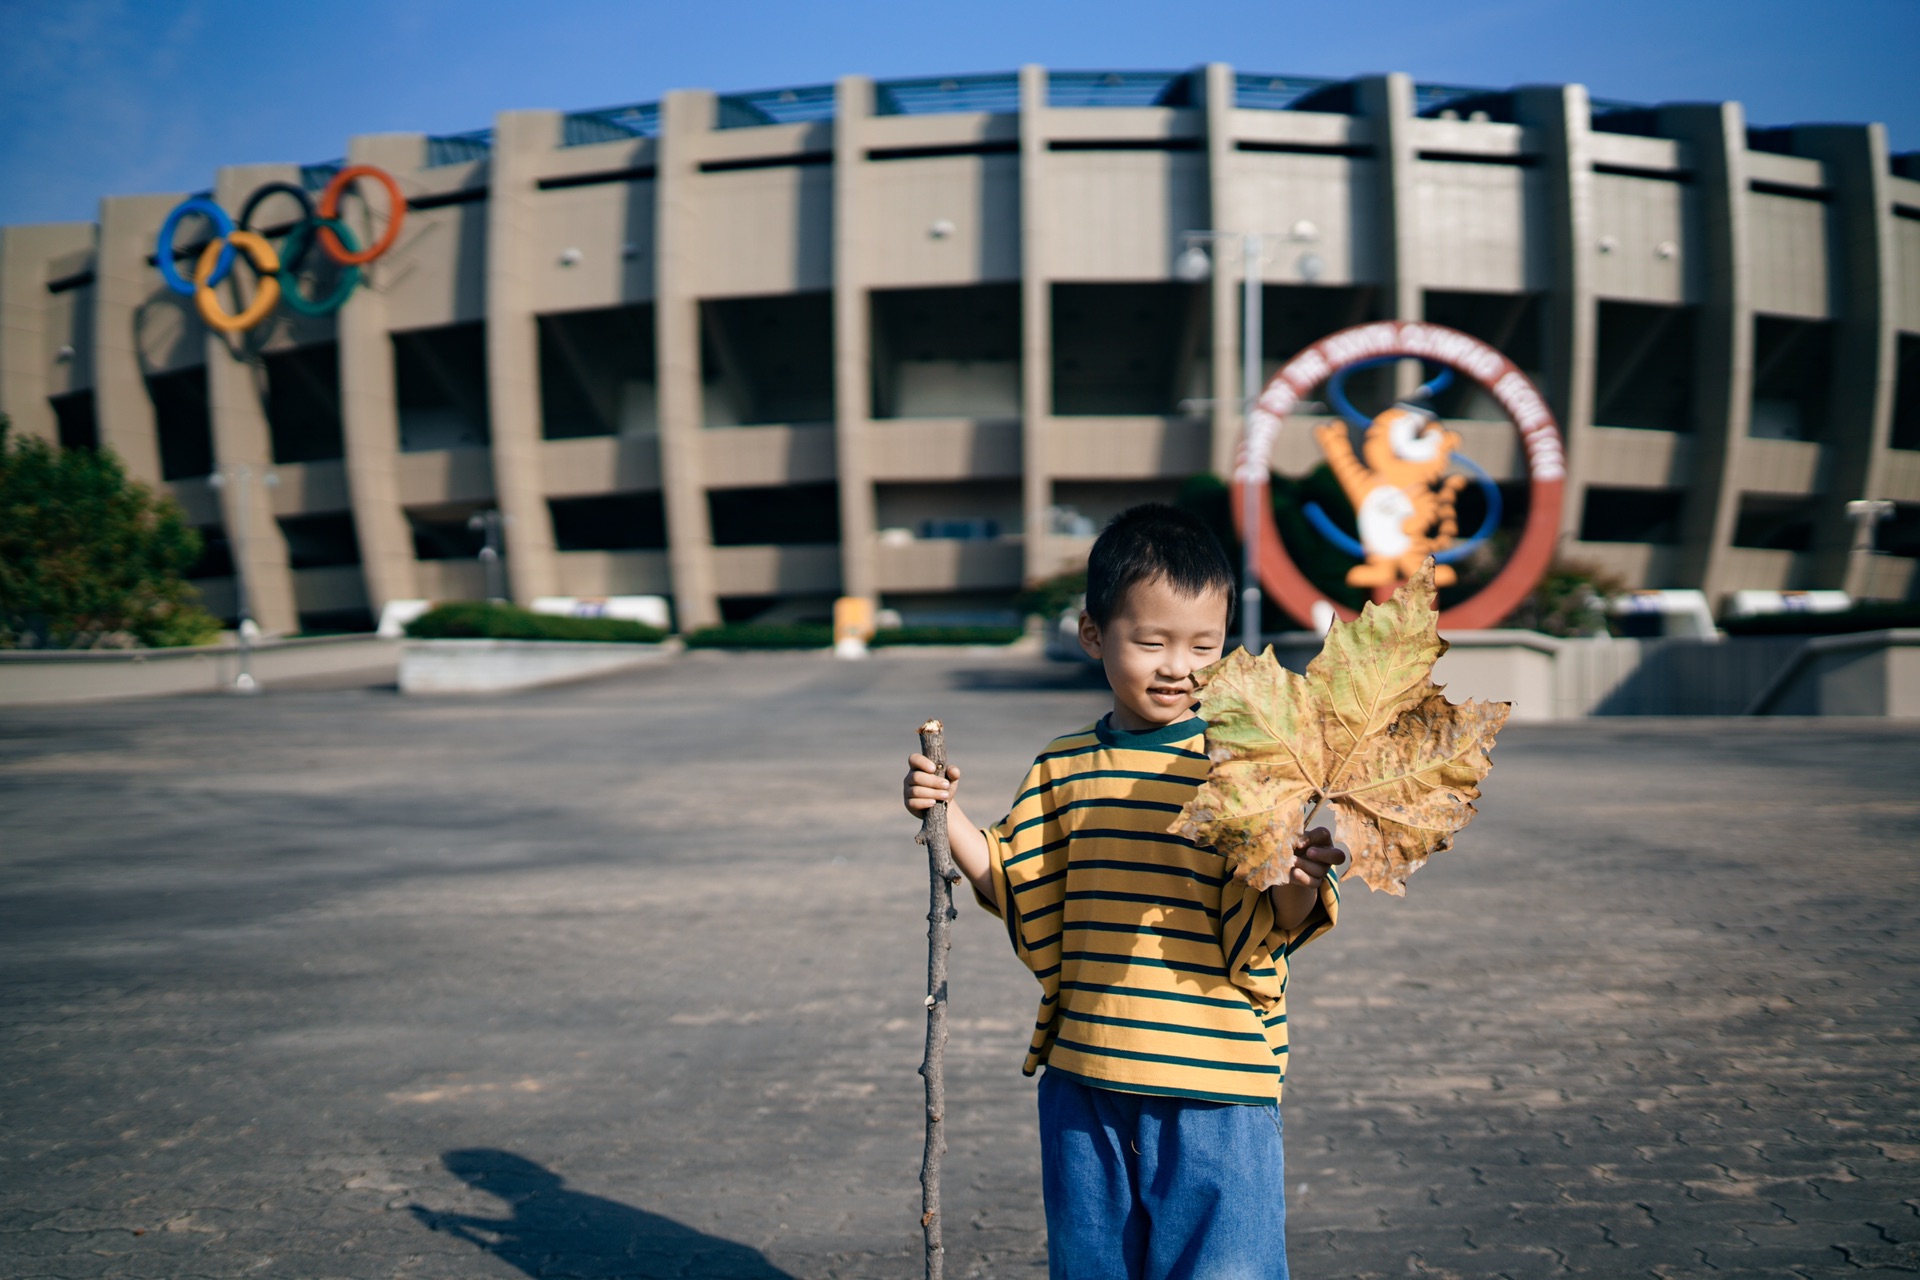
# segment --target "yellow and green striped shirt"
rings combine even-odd
[[[1035,759],[1005,820],[985,832],[1004,922],[1017,954],[1041,982],[1043,995],[1024,1072],[1030,1076],[1042,1064],[1108,1090],[1246,1104],[1276,1103],[1285,1080],[1288,1046],[1285,994],[1290,954],[1336,923],[1338,884],[1329,876],[1313,914],[1292,934],[1278,930],[1269,895],[1230,876],[1221,855],[1166,830],[1208,772],[1203,721],[1193,718],[1142,733],[1116,730],[1105,719],[1054,741]]]

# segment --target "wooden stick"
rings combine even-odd
[[[942,1280],[944,1269],[940,1193],[942,1157],[946,1149],[944,1134],[944,1048],[947,1041],[948,960],[951,944],[951,921],[958,916],[953,904],[953,886],[961,878],[950,851],[947,803],[938,801],[927,809],[917,841],[928,848],[930,880],[928,970],[926,1003],[927,1023],[924,1060],[920,1070],[925,1082],[926,1134],[921,1177],[926,1280]],[[946,766],[943,723],[933,718],[918,728],[922,753],[933,762],[933,772],[944,777]]]

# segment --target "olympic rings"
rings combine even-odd
[[[226,241],[236,229],[232,219],[216,202],[204,197],[194,197],[182,202],[171,211],[163,222],[158,235],[157,265],[169,288],[184,296],[194,296],[195,285],[179,275],[173,259],[172,240],[180,222],[189,214],[197,213],[211,220],[217,229],[216,243],[225,245],[208,284],[216,284],[225,278],[232,265],[234,250]]]
[[[313,220],[315,216],[315,208],[313,200],[305,190],[296,184],[284,182],[270,182],[264,184],[251,193],[243,205],[235,226],[240,230],[253,230],[253,216],[261,204],[276,194],[290,196],[300,205],[302,222]],[[298,271],[299,258],[292,255],[283,255],[283,266]]]
[[[359,282],[360,272],[357,266],[345,266],[333,292],[322,299],[310,300],[300,293],[295,272],[298,264],[312,244],[314,227],[329,229],[343,241],[350,251],[357,251],[357,243],[350,230],[340,220],[331,218],[314,218],[296,225],[285,242],[285,254],[278,276],[282,297],[289,307],[304,315],[316,317],[330,314],[341,306]]]
[[[341,265],[362,265],[380,256],[394,243],[402,226],[406,210],[406,201],[396,181],[384,171],[369,165],[354,165],[343,169],[334,176],[324,189],[319,204],[319,216],[324,219],[336,219],[340,200],[348,185],[357,177],[370,177],[381,183],[387,190],[390,202],[390,217],[385,233],[366,250],[357,252],[348,249],[338,241],[331,229],[323,226],[318,237],[321,247]]]
[[[234,332],[250,328],[264,318],[279,301],[281,295],[279,255],[259,232],[236,230],[223,240],[211,241],[202,253],[196,272],[195,302],[203,320],[211,327],[222,332]],[[237,315],[223,310],[211,283],[217,259],[223,251],[231,252],[234,247],[244,250],[260,276],[258,291],[252,303]]]
[[[237,220],[207,196],[189,198],[170,211],[160,228],[155,262],[169,290],[193,298],[202,318],[215,330],[230,333],[252,328],[266,318],[281,301],[303,315],[322,316],[338,310],[361,281],[361,267],[386,253],[396,241],[407,211],[406,199],[397,181],[387,172],[369,165],[353,165],[336,172],[316,202],[306,189],[289,182],[269,182],[255,189],[245,200]],[[364,250],[340,216],[341,200],[350,186],[360,178],[371,178],[385,188],[390,201],[386,229]],[[250,304],[237,314],[226,311],[213,290],[230,274],[237,252],[244,252],[260,276],[259,290]],[[275,195],[289,196],[300,205],[300,218],[287,229],[283,252],[277,252],[251,223],[261,205]],[[190,280],[179,272],[173,241],[182,221],[192,214],[211,220],[215,233],[200,255]],[[297,277],[317,242],[325,257],[342,267],[336,287],[323,298],[309,299],[299,292]]]

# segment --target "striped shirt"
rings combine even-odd
[[[1221,855],[1166,830],[1208,773],[1203,721],[1196,718],[1142,732],[1115,730],[1103,719],[1091,727],[1056,739],[1035,759],[1005,820],[985,832],[1001,909],[979,900],[1004,920],[1016,953],[1041,982],[1042,997],[1024,1073],[1031,1075],[1042,1063],[1091,1085],[1117,1091],[1263,1106],[1278,1101],[1286,1075],[1288,1041],[1285,996],[1291,953],[1335,924],[1338,906],[1337,880],[1329,875],[1313,913],[1291,934],[1277,928],[1270,896],[1231,877]]]

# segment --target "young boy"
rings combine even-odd
[[[1005,920],[1014,949],[1041,982],[1042,996],[1025,1074],[1040,1068],[1039,1111],[1050,1273],[1054,1280],[1286,1279],[1280,1097],[1287,1059],[1285,992],[1290,954],[1335,924],[1338,895],[1331,869],[1343,859],[1324,828],[1308,833],[1288,882],[1260,892],[1231,876],[1219,855],[1166,830],[1208,771],[1192,673],[1220,658],[1230,619],[1235,577],[1219,544],[1197,517],[1151,503],[1125,511],[1108,525],[1091,550],[1080,643],[1103,666],[1113,693],[1113,710],[1086,729],[1056,739],[1035,759],[1006,818],[990,829],[975,828],[954,801],[960,769],[937,775],[929,758],[913,754],[904,786],[907,809],[917,815],[947,800],[953,856],[985,907]]]

